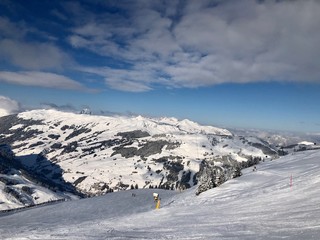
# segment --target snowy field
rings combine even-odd
[[[35,208],[14,213],[0,213],[0,239],[147,239],[286,239],[295,240],[320,239],[320,151],[306,151],[287,156],[273,161],[267,161],[258,165],[255,173],[250,168],[243,171],[242,177],[228,181],[219,187],[203,193],[196,197],[194,188],[181,193],[172,191],[159,190],[162,201],[160,210],[155,210],[152,195],[153,191],[148,189],[126,191],[109,194],[101,197],[65,202]],[[134,198],[131,193],[137,194]]]

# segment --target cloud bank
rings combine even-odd
[[[20,104],[16,101],[4,96],[0,96],[0,117],[16,113],[20,110]]]
[[[314,0],[221,0],[183,1],[175,0],[149,1],[145,0],[137,1],[93,1],[84,0],[55,3],[55,8],[42,9],[47,12],[47,19],[35,16],[30,12],[25,12],[33,21],[24,20],[14,21],[8,17],[0,17],[0,60],[19,70],[15,73],[1,72],[1,80],[17,84],[48,87],[74,89],[83,89],[85,81],[68,79],[66,72],[93,76],[97,79],[102,80],[107,88],[125,91],[137,92],[150,91],[158,86],[170,88],[195,88],[227,83],[249,83],[275,81],[306,83],[320,83],[320,46],[320,1]],[[47,81],[39,80],[40,75],[48,77]],[[25,78],[17,80],[18,75]],[[20,4],[19,9],[26,7]]]
[[[227,1],[151,1],[139,1],[116,5],[124,14],[107,14],[96,16],[89,14],[86,23],[73,28],[68,40],[73,48],[86,49],[102,56],[110,57],[129,64],[126,68],[101,72],[97,68],[97,73],[104,77],[106,83],[109,87],[124,90],[133,89],[144,91],[150,90],[154,84],[160,83],[168,87],[187,87],[192,88],[227,83],[246,83],[272,81],[299,82],[320,82],[320,74],[318,67],[320,63],[320,49],[318,45],[320,38],[319,24],[320,20],[320,2],[313,0],[279,1],[265,1],[245,0]]]
[[[72,62],[72,58],[63,52],[51,39],[48,33],[43,32],[36,28],[30,23],[23,22],[14,22],[5,17],[0,17],[0,59],[8,62],[17,67],[28,70],[43,70],[62,69],[64,65],[71,65],[68,63]],[[29,37],[32,36],[37,35],[38,39]]]

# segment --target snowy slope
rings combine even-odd
[[[0,174],[0,211],[4,210],[23,207],[30,206],[47,202],[56,201],[62,199],[64,199],[65,195],[56,193],[44,187],[38,185],[23,176],[20,172],[16,171],[9,174]]]
[[[22,169],[20,165],[16,163],[14,159],[15,157],[11,150],[9,146],[4,144],[0,145],[0,211],[7,210],[15,208],[19,208],[32,206],[38,204],[66,199],[70,199],[71,195],[67,195],[61,192],[53,191],[49,189],[47,185],[43,184],[39,179],[32,176]]]
[[[241,177],[231,180],[218,187],[196,196],[194,187],[183,192],[158,190],[162,199],[162,208],[155,211],[152,196],[152,190],[133,190],[137,196],[132,198],[131,191],[126,191],[108,194],[100,197],[60,203],[54,205],[35,208],[11,214],[0,214],[0,235],[2,239],[150,239],[291,239],[295,240],[306,239],[320,239],[320,209],[319,204],[320,190],[317,186],[320,181],[320,151],[308,151],[286,156],[273,161],[266,161],[258,165],[258,169],[255,173],[250,169],[245,170]]]
[[[21,113],[16,116],[9,116],[5,118],[0,118],[0,140],[10,144],[22,163],[32,171],[52,178],[62,175],[63,180],[72,184],[79,190],[84,193],[99,195],[112,190],[119,190],[128,189],[136,185],[140,188],[147,188],[161,185],[167,188],[176,188],[180,186],[187,188],[197,183],[196,175],[203,160],[213,161],[222,168],[226,160],[231,159],[239,163],[246,162],[252,158],[269,159],[277,156],[277,152],[265,143],[255,138],[246,139],[232,135],[228,130],[207,126],[202,126],[189,120],[178,120],[174,118],[154,118],[115,116],[116,117],[97,116],[69,113],[53,110],[34,110]]]

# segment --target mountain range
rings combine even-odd
[[[198,185],[197,194],[217,186],[230,179],[241,175],[241,170],[264,161],[271,161],[292,151],[314,149],[318,145],[306,144],[298,144],[290,146],[278,146],[258,137],[236,135],[228,130],[209,126],[203,126],[189,120],[179,120],[175,118],[150,118],[139,116],[98,116],[65,112],[54,110],[32,110],[13,115],[0,117],[0,156],[2,167],[0,174],[0,180],[1,200],[0,209],[7,209],[66,199],[80,198],[97,195],[102,195],[109,192],[140,188],[161,188],[175,190],[182,190]]]

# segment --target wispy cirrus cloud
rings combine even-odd
[[[28,29],[26,28],[24,23],[15,23],[11,22],[8,18],[2,17],[0,17],[0,35],[2,38],[13,39],[21,39],[28,31]]]
[[[318,68],[320,61],[320,50],[317,46],[320,41],[319,25],[320,21],[320,2],[311,0],[283,1],[267,1],[242,0],[238,1],[170,1],[134,2],[114,4],[124,14],[112,15],[108,14],[96,15],[88,14],[89,23],[75,27],[70,31],[69,42],[72,46],[89,50],[102,56],[109,57],[125,62],[130,66],[115,72],[122,73],[116,76],[118,80],[117,90],[122,82],[132,82],[134,86],[150,88],[154,83],[177,87],[198,87],[226,83],[244,83],[270,81],[309,82],[320,82],[320,75]],[[105,76],[108,82],[115,82],[108,72]],[[135,71],[145,72],[136,77]],[[127,91],[128,84],[124,84],[123,90]],[[85,8],[79,4],[77,8]]]
[[[150,83],[154,77],[152,72],[148,71],[131,70],[131,71],[126,70],[122,69],[113,69],[108,67],[98,68],[93,67],[89,68],[81,68],[81,71],[101,76],[104,80],[107,86],[112,89],[130,92],[143,92],[152,90]]]
[[[41,87],[61,89],[80,90],[87,90],[85,86],[78,82],[67,77],[53,73],[46,72],[30,71],[13,72],[5,71],[0,71],[0,82],[4,82],[8,83],[29,86],[36,86]]]
[[[20,68],[28,70],[49,70],[60,69],[60,70],[66,66],[70,66],[73,62],[72,58],[64,52],[52,42],[47,40],[54,37],[46,36],[46,41],[31,40],[27,40],[29,34],[37,34],[43,37],[45,33],[23,22],[13,22],[6,18],[0,16],[0,58],[1,60]]]
[[[45,43],[29,43],[21,41],[5,39],[5,40],[0,41],[0,52],[1,56],[14,65],[21,68],[31,70],[39,70],[62,69],[71,62],[70,58],[61,50],[57,47],[51,44]],[[69,63],[68,58],[70,61]]]
[[[60,47],[59,47],[51,41],[55,37],[52,37],[48,34],[23,21],[14,22],[5,17],[0,17],[0,60],[7,64],[12,69],[19,69],[15,71],[0,71],[0,82],[4,82],[12,84],[28,86],[34,86],[50,88],[64,89],[86,91],[94,91],[87,88],[81,83],[63,75],[64,70],[72,68],[75,64],[71,56],[70,56]],[[38,38],[31,37],[28,35],[36,35]],[[60,72],[57,75],[56,71]]]

